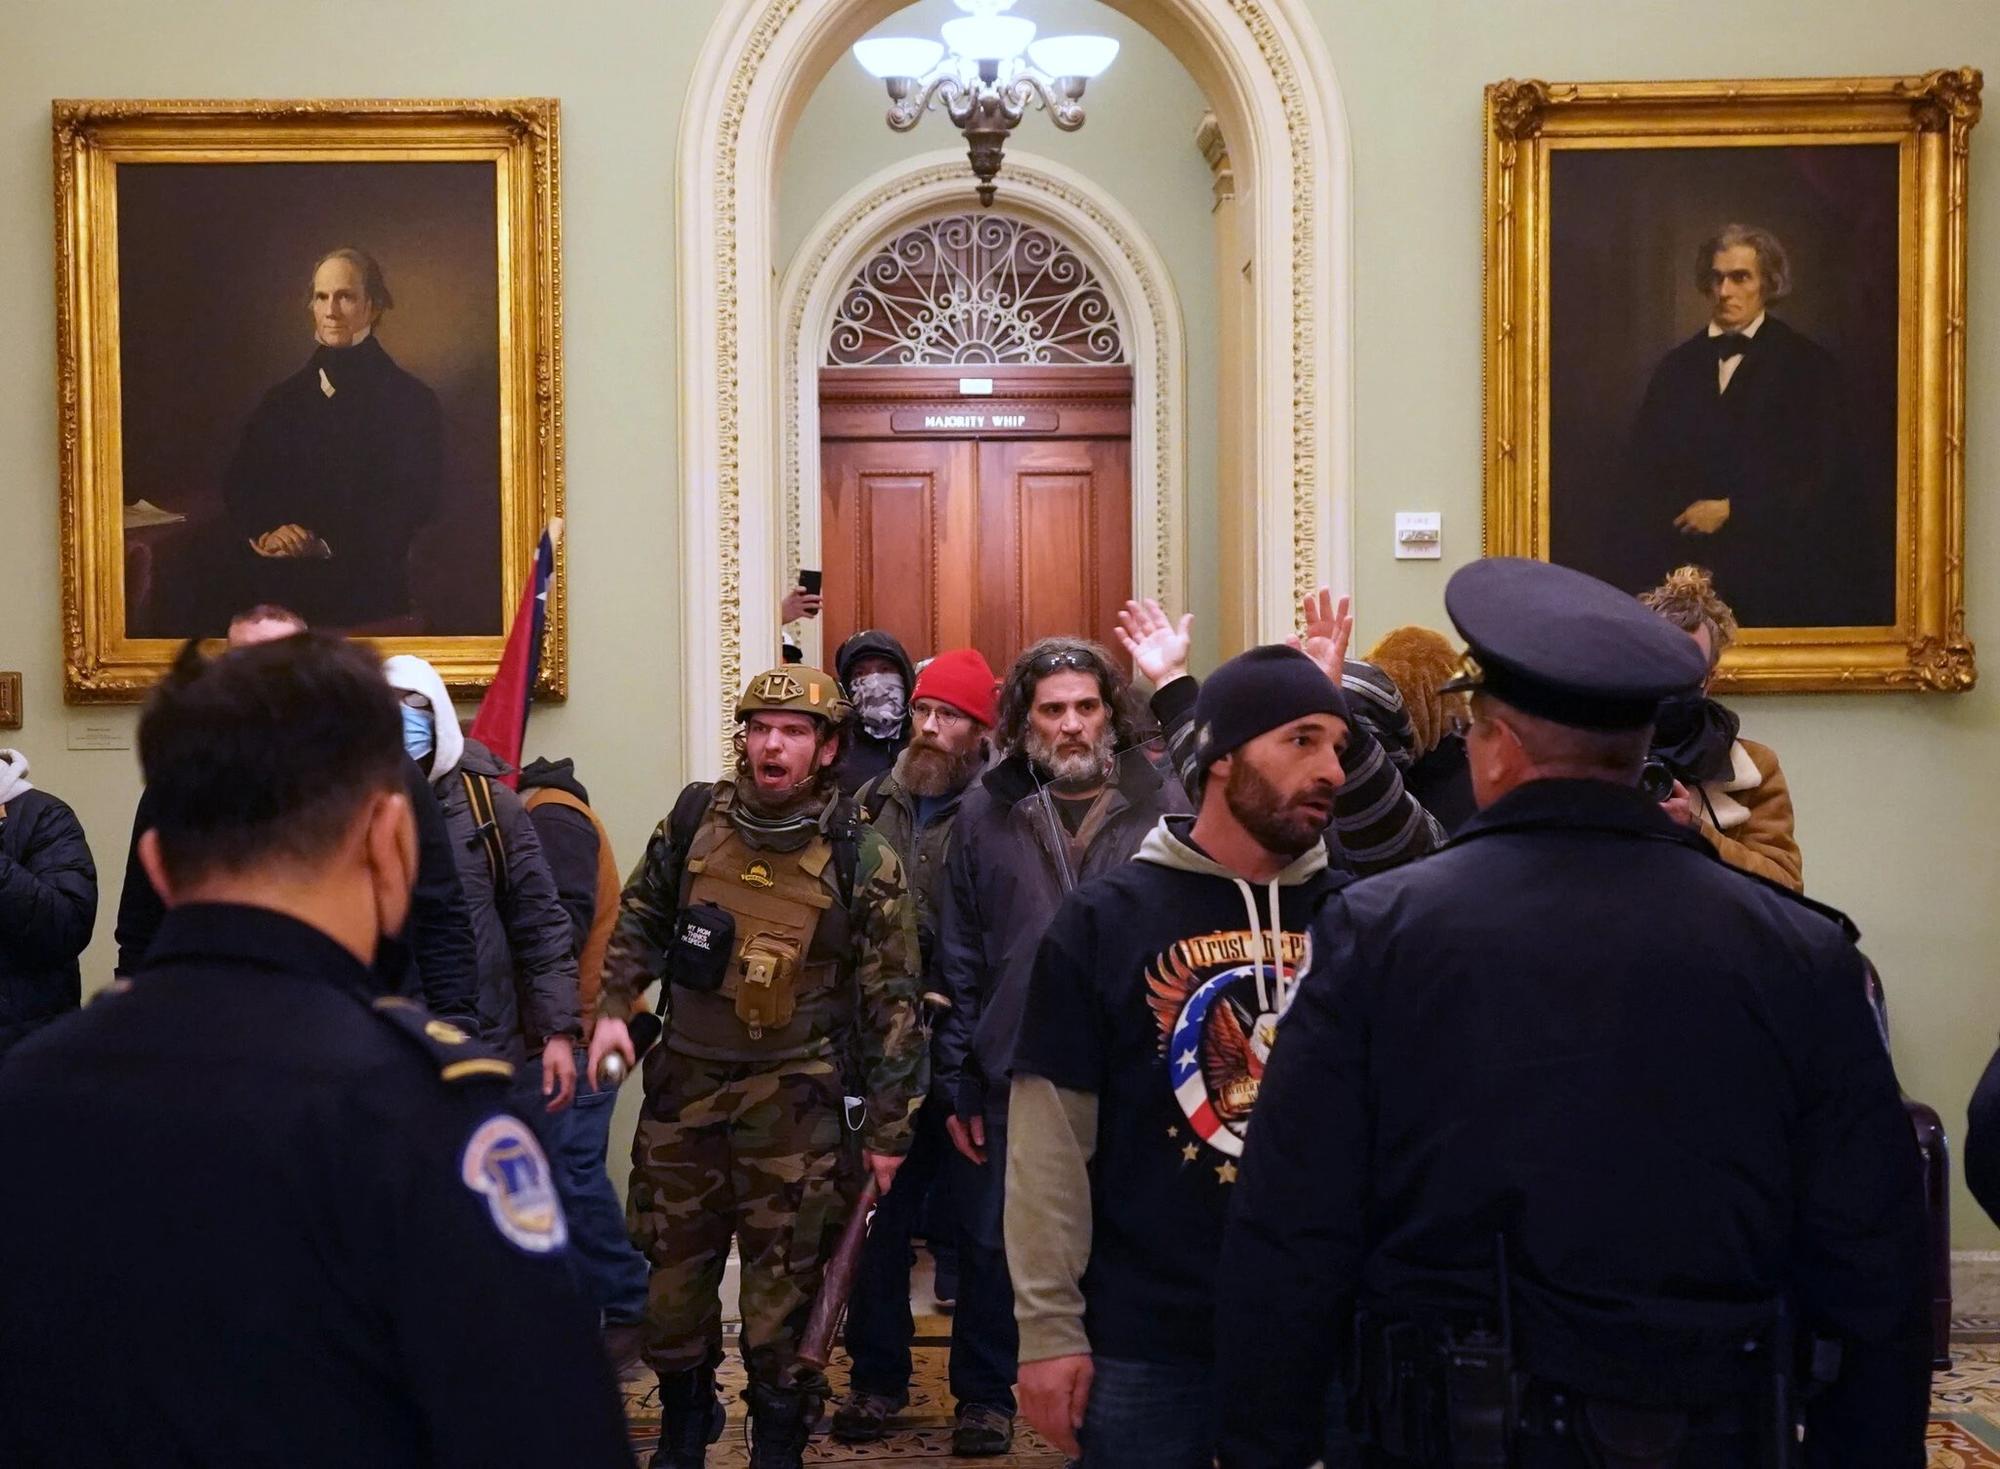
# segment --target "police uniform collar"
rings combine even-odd
[[[1597,830],[1672,841],[1700,849],[1708,845],[1698,833],[1673,821],[1637,787],[1598,779],[1549,778],[1532,781],[1518,787],[1473,816],[1451,839],[1451,846],[1486,835],[1528,829]]]
[[[168,909],[141,972],[174,964],[241,965],[323,980],[368,997],[379,988],[366,967],[345,947],[318,928],[275,910],[239,904],[195,903]]]
[[[1662,699],[1697,689],[1708,674],[1707,663],[1692,639],[1618,589],[1574,569],[1525,558],[1487,558],[1460,568],[1449,581],[1445,596],[1447,613],[1467,643],[1477,673],[1446,688],[1474,687],[1522,712],[1576,728],[1604,730],[1637,729],[1652,723]]]

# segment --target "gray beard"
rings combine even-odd
[[[964,789],[977,774],[984,761],[983,749],[978,744],[961,754],[955,755],[933,748],[919,749],[913,742],[900,752],[894,766],[895,779],[914,797],[929,799],[952,795]]]
[[[1051,783],[1075,789],[1086,789],[1109,782],[1115,766],[1113,730],[1109,724],[1094,748],[1087,753],[1059,756],[1055,755],[1053,746],[1045,742],[1031,726],[1024,736],[1024,750],[1030,760],[1048,774]]]

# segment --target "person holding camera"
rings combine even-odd
[[[1709,571],[1691,564],[1674,570],[1660,585],[1641,595],[1640,602],[1689,634],[1708,661],[1709,676],[1700,689],[1662,704],[1647,772],[1668,792],[1660,803],[1673,819],[1700,832],[1728,865],[1775,882],[1795,892],[1803,892],[1802,857],[1794,835],[1794,813],[1788,786],[1775,753],[1767,746],[1738,738],[1739,716],[1708,695],[1721,654],[1734,640],[1739,626],[1730,606],[1716,593]]]

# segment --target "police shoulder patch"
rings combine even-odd
[[[461,1180],[467,1188],[484,1197],[491,1218],[504,1239],[522,1251],[537,1255],[556,1252],[567,1244],[567,1230],[549,1161],[528,1126],[516,1117],[500,1113],[481,1123],[468,1141],[460,1159]]]
[[[440,1078],[447,1082],[506,1081],[514,1077],[514,1064],[485,1050],[460,1027],[432,1016],[423,1006],[401,996],[381,996],[371,1001],[371,1008],[417,1046],[436,1067]]]

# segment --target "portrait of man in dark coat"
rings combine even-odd
[[[1665,572],[1689,560],[1708,567],[1747,624],[1768,626],[1865,624],[1893,621],[1893,610],[1855,578],[1844,554],[1801,554],[1802,545],[1836,546],[1853,538],[1857,464],[1849,390],[1834,356],[1772,311],[1792,290],[1792,265],[1780,240],[1763,228],[1731,223],[1700,243],[1694,261],[1694,283],[1710,302],[1709,323],[1663,356],[1653,370],[1631,432],[1623,470],[1629,503],[1628,531],[1639,563]]]
[[[239,606],[271,601],[296,609],[313,624],[389,632],[412,611],[408,561],[412,538],[439,510],[443,477],[443,429],[438,396],[393,360],[377,333],[394,302],[378,262],[364,250],[344,246],[328,252],[314,265],[309,300],[315,347],[304,365],[267,391],[250,417],[226,472],[223,489],[229,522],[238,539],[233,559],[241,580],[234,593]]]

